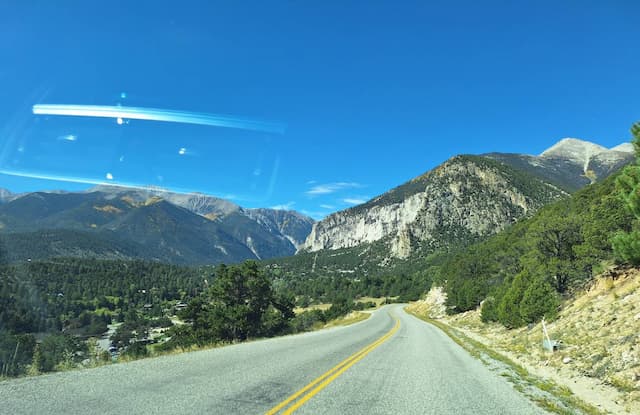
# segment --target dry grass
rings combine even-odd
[[[498,324],[483,324],[478,310],[442,318],[444,322],[462,330],[466,334],[496,350],[506,354],[512,359],[531,370],[560,382],[564,382],[585,400],[597,403],[614,413],[640,413],[640,269],[611,269],[595,279],[591,287],[566,304],[556,320],[546,325],[552,339],[563,341],[563,347],[553,354],[542,349],[541,344],[543,337],[541,323],[532,327],[509,330]],[[423,302],[413,306],[421,313],[429,312],[433,306]],[[569,363],[562,363],[565,357],[572,359]]]
[[[332,303],[324,303],[320,304],[316,304],[306,307],[298,307],[294,308],[294,313],[299,314],[306,311],[319,310],[323,311],[327,310],[331,307]],[[386,298],[384,297],[362,297],[354,301],[357,303],[363,303],[372,302],[376,304],[376,308],[380,307],[385,302]]]
[[[360,322],[365,320],[370,317],[370,313],[355,311],[343,317],[327,322],[322,328],[326,328],[338,326],[345,326]]]
[[[311,305],[307,307],[297,307],[293,310],[295,314],[299,314],[304,312],[306,311],[319,310],[323,311],[327,310],[331,307],[332,303],[322,303],[324,304],[319,304]]]
[[[354,302],[361,303],[363,303],[372,302],[376,304],[376,308],[382,306],[386,299],[385,297],[362,297],[358,299]]]

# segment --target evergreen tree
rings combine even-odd
[[[524,292],[520,305],[520,315],[524,322],[528,323],[532,323],[537,321],[543,317],[550,319],[554,318],[557,313],[557,308],[560,302],[558,294],[552,286],[543,278],[537,276],[530,284]]]
[[[524,271],[515,276],[509,288],[501,299],[497,309],[498,319],[504,325],[509,328],[514,328],[519,327],[525,324],[520,313],[520,304],[529,285],[530,281],[530,276],[527,271]]]
[[[625,168],[616,182],[617,187],[627,209],[632,213],[636,220],[636,226],[640,217],[640,123],[635,123],[631,129],[633,137],[632,143],[634,147],[636,158],[636,163]],[[635,265],[640,265],[640,233],[637,229],[630,232],[618,232],[612,240],[612,247],[617,258],[625,262],[629,262]]]
[[[560,294],[566,292],[573,280],[580,279],[590,273],[587,265],[581,263],[581,259],[577,254],[574,248],[581,244],[583,240],[579,218],[569,212],[557,212],[560,213],[538,221],[532,228],[534,247],[530,254],[534,258],[523,258],[529,268],[534,269],[538,268],[536,274],[545,274],[551,276],[554,287]]]

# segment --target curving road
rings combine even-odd
[[[489,370],[437,329],[404,312],[401,305],[391,305],[378,310],[366,321],[350,326],[236,345],[204,351],[155,358],[85,370],[67,372],[0,382],[0,414],[60,414],[67,413],[90,414],[263,414],[267,413],[326,414],[540,414],[545,413],[517,392],[508,382]]]

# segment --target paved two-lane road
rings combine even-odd
[[[437,329],[404,312],[401,305],[393,305],[377,310],[368,320],[351,326],[230,346],[211,350],[162,357],[103,367],[0,382],[0,414],[60,414],[67,413],[90,414],[265,414],[302,389],[306,389],[276,413],[294,410],[295,414],[545,414],[514,389],[507,381],[489,370]]]

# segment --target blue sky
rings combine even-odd
[[[564,137],[577,137],[611,147],[629,139],[629,125],[640,118],[640,55],[638,51],[640,2],[632,1],[541,1],[530,4],[506,1],[328,2],[99,2],[35,1],[0,4],[0,168],[14,173],[90,181],[119,181],[214,193],[248,207],[288,207],[317,218],[371,198],[430,169],[455,154],[497,151],[537,154]],[[220,114],[287,125],[284,134],[209,126],[128,119],[32,115],[34,104],[129,106]],[[0,186],[14,191],[87,188],[88,184],[0,175]]]

